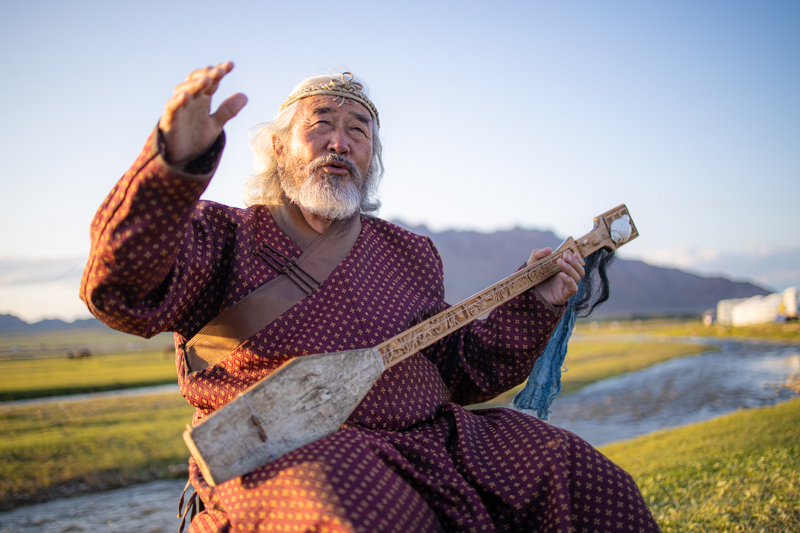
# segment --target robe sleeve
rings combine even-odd
[[[438,368],[440,374],[451,392],[453,402],[465,405],[487,401],[524,382],[529,375],[537,358],[544,350],[566,307],[557,308],[548,303],[534,287],[497,308],[485,319],[475,321],[446,337],[426,350],[425,354]],[[442,270],[441,260],[431,241],[431,246]],[[440,311],[449,308],[445,303]]]
[[[80,296],[96,317],[114,329],[146,337],[170,330],[193,305],[203,285],[211,279],[219,262],[217,237],[208,220],[193,213],[219,161],[224,145],[224,133],[219,137],[208,151],[190,164],[184,172],[171,168],[163,156],[163,143],[157,127],[133,165],[118,182],[97,211],[90,228],[91,250],[82,278]]]

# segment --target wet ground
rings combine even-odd
[[[177,533],[180,523],[177,517],[177,503],[186,481],[158,481],[132,487],[96,494],[73,497],[20,508],[10,512],[0,513],[0,533],[60,533],[77,532],[142,533]]]
[[[179,393],[180,389],[178,384],[170,384],[156,386],[91,393],[49,397],[2,402],[2,406],[31,405],[36,405],[82,401],[96,399],[120,397],[126,397],[168,393],[174,392]]]
[[[674,359],[640,371],[608,379],[583,388],[577,393],[557,398],[553,405],[549,423],[572,431],[596,446],[615,441],[628,439],[660,429],[699,422],[741,409],[773,405],[798,395],[781,386],[790,375],[800,372],[800,346],[749,342],[703,341],[720,347],[721,351]]]
[[[797,396],[781,385],[791,375],[800,372],[800,346],[740,341],[690,340],[721,346],[721,351],[674,359],[643,370],[593,384],[574,394],[558,398],[554,403],[550,423],[574,432],[596,446],[645,434],[655,430],[702,421],[740,409],[772,405]],[[177,531],[180,520],[176,518],[177,502],[184,485],[182,481],[160,481],[104,493],[77,497],[24,507],[8,513],[0,513],[0,533],[25,533],[34,531],[47,533],[86,532],[147,532]]]

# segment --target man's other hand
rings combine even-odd
[[[221,104],[215,113],[210,113],[211,99],[223,77],[233,69],[233,62],[226,62],[213,67],[198,69],[187,76],[184,82],[175,87],[173,95],[166,103],[164,113],[159,122],[159,127],[163,133],[166,145],[166,159],[168,163],[181,169],[208,149],[220,134],[225,123],[236,115],[247,102],[247,97],[240,93],[232,95]]]
[[[551,304],[555,306],[564,305],[570,297],[577,293],[577,284],[585,274],[584,267],[585,263],[580,254],[576,253],[574,255],[564,254],[556,261],[561,272],[551,277],[537,286],[539,293]],[[530,264],[546,257],[552,253],[552,247],[534,251],[526,264]]]

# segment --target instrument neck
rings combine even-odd
[[[564,253],[579,253],[583,258],[587,255],[582,244],[569,237],[555,252],[540,260],[526,266],[510,276],[436,315],[375,347],[378,354],[386,368],[395,365],[416,353],[430,346],[464,326],[512,299],[559,272],[557,261]]]

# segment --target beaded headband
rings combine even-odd
[[[329,82],[306,87],[301,89],[289,96],[280,108],[280,112],[293,103],[304,98],[317,95],[331,95],[342,99],[338,106],[341,107],[345,102],[345,98],[353,100],[361,104],[368,109],[379,128],[380,124],[378,113],[374,104],[362,93],[363,84],[353,81],[354,77],[350,72],[345,72],[341,74],[341,81],[333,79]],[[344,77],[349,75],[349,79]]]

